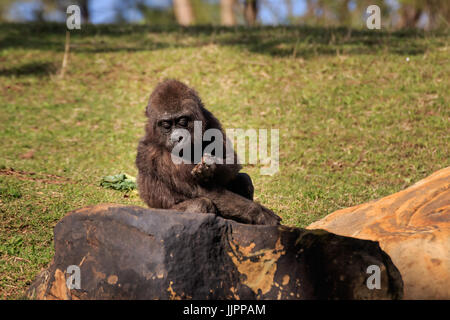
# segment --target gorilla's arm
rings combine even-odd
[[[281,218],[267,208],[258,203],[248,199],[228,190],[220,189],[208,190],[202,196],[209,199],[211,199],[217,209],[219,215],[225,218],[234,220],[239,222],[253,224],[272,225],[276,225],[280,224]]]
[[[238,194],[250,200],[253,200],[254,188],[252,181],[249,175],[245,173],[240,173],[241,166],[238,164],[218,164],[214,162],[214,157],[208,156],[204,156],[201,163],[198,164],[192,169],[191,173],[195,180],[207,187],[212,185],[215,186],[221,186],[228,190]],[[209,164],[207,160],[211,161]]]
[[[232,180],[227,184],[226,189],[239,195],[243,197],[253,201],[254,191],[254,187],[252,183],[252,181],[249,175],[245,173],[238,173],[233,180]]]
[[[137,182],[140,195],[149,207],[167,209],[178,203],[183,201],[187,198],[191,198],[196,197],[198,187],[194,184],[188,182],[192,180],[190,176],[190,169],[187,165],[177,166],[171,161],[170,154],[161,150],[144,139],[139,142],[137,153],[136,164],[139,172]]]

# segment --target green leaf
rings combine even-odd
[[[136,189],[137,185],[136,184],[136,178],[127,174],[123,173],[119,173],[119,174],[108,176],[103,177],[100,183],[100,186],[107,188],[108,188],[121,191],[130,191]]]

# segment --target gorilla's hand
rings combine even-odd
[[[204,154],[202,158],[200,163],[199,163],[192,169],[191,173],[194,178],[199,182],[207,182],[211,180],[217,167],[216,164],[216,158],[209,154]]]
[[[271,225],[279,225],[281,220],[281,218],[272,211],[264,206],[259,204],[260,203],[254,203],[258,205],[248,212],[248,222],[252,224]]]

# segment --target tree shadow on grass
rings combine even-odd
[[[175,26],[163,27],[131,24],[123,25],[84,25],[80,31],[73,31],[72,44],[74,51],[85,53],[112,52],[132,52],[157,50],[169,47],[175,48],[198,47],[214,44],[221,46],[233,46],[243,50],[275,57],[296,57],[309,58],[314,56],[343,54],[348,55],[371,54],[381,51],[401,55],[416,55],[425,53],[430,46],[442,45],[446,38],[446,34],[436,32],[432,34],[417,30],[411,30],[391,32],[380,30],[351,29],[340,27],[284,26],[276,27],[254,27],[256,28],[205,26],[183,27]],[[64,43],[65,25],[52,23],[45,24],[0,24],[0,48],[15,48],[64,51]],[[427,41],[421,41],[431,35],[439,38],[431,44]],[[148,37],[152,35],[165,34],[161,37]]]
[[[40,62],[34,61],[36,62],[31,62],[27,63],[17,66],[6,68],[0,68],[0,76],[4,76],[11,77],[13,76],[18,77],[27,76],[31,75],[44,77],[49,76],[56,71],[56,67],[52,63],[44,62]]]

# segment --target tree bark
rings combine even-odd
[[[86,0],[82,0],[78,3],[80,3],[80,6],[82,18],[82,23],[88,23],[90,20],[90,13],[88,3],[90,1]]]
[[[293,4],[291,0],[284,0],[287,12],[287,19],[289,23],[292,23],[294,19],[293,8]]]
[[[416,27],[417,23],[419,20],[422,13],[422,9],[420,9],[408,4],[403,4],[401,8],[400,9],[400,17],[401,15],[400,23],[400,27],[403,28],[412,28]]]
[[[348,8],[350,0],[343,0],[340,4],[338,11],[338,14],[339,24],[344,25],[350,25],[350,15],[349,8]]]
[[[174,10],[177,21],[180,25],[186,26],[191,25],[194,23],[194,17],[192,5],[190,0],[173,0]]]
[[[247,0],[245,1],[244,12],[244,16],[247,24],[251,26],[255,25],[257,16],[257,8],[258,10],[257,4],[257,0]]]
[[[232,26],[236,24],[236,20],[235,16],[234,11],[235,0],[221,0],[221,24],[227,26]]]

